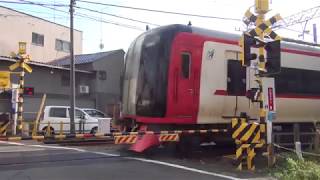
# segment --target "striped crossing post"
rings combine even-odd
[[[242,170],[242,164],[245,156],[247,162],[247,166],[248,170],[255,170],[254,161],[255,155],[256,157],[255,149],[258,148],[263,148],[265,144],[265,140],[263,139],[265,132],[265,124],[261,123],[260,124],[255,122],[251,123],[248,122],[246,118],[233,118],[232,121],[232,138],[235,139],[236,147],[236,165],[238,170]]]
[[[18,135],[22,135],[23,133],[23,107],[24,99],[23,95],[24,87],[24,78],[25,72],[23,68],[22,69],[21,73],[19,73],[19,81],[18,98],[18,105],[17,120],[17,133]]]
[[[14,54],[13,57],[17,62],[9,66],[9,69],[12,71],[18,68],[21,68],[21,71],[17,74],[19,74],[19,85],[17,93],[18,93],[18,100],[17,105],[18,103],[17,120],[17,125],[16,130],[18,135],[22,135],[23,133],[23,107],[24,99],[23,95],[24,91],[24,81],[25,71],[27,71],[29,73],[33,72],[32,71],[32,69],[27,63],[30,59],[29,55],[26,55],[26,42],[19,42],[19,50],[18,54]]]
[[[254,97],[253,102],[259,102],[259,123],[264,124],[267,129],[267,131],[261,134],[261,136],[268,145],[268,167],[274,166],[275,160],[273,153],[272,136],[272,120],[275,118],[270,116],[275,113],[274,94],[274,81],[271,89],[272,93],[269,96],[269,88],[265,90],[266,86],[266,75],[269,77],[274,77],[273,75],[279,72],[281,67],[280,60],[280,43],[281,37],[276,34],[271,28],[276,22],[282,19],[279,13],[266,20],[265,15],[269,10],[269,0],[255,0],[255,11],[256,15],[250,12],[250,8],[246,11],[244,21],[248,25],[253,23],[255,27],[244,34],[240,41],[240,45],[242,48],[242,56],[240,56],[243,65],[250,66],[250,61],[257,58],[257,65],[253,68],[257,71],[255,75],[258,89],[257,101]],[[251,47],[258,48],[258,54],[251,54],[250,49]],[[274,41],[265,41],[265,36],[267,36]],[[253,150],[248,150],[249,153]],[[266,58],[265,55],[265,50],[266,52]],[[272,67],[275,65],[276,67]],[[272,102],[272,104],[268,103]]]

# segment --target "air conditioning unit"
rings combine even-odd
[[[89,94],[89,86],[85,85],[81,85],[79,87],[80,89],[80,93],[83,94]]]

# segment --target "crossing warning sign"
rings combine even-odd
[[[0,71],[0,88],[10,88],[11,83],[10,82],[10,72],[8,71]]]

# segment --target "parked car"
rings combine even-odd
[[[56,133],[60,132],[60,124],[62,121],[63,125],[63,132],[65,133],[70,131],[70,116],[69,111],[70,107],[68,106],[46,106],[44,110],[44,113],[43,118],[40,122],[39,129],[45,133],[48,129],[48,122],[50,122],[50,128],[51,132]],[[89,109],[85,108],[83,109],[75,107],[75,128],[76,132],[95,133],[98,131],[98,123],[99,119],[107,118],[103,115],[105,114],[95,109]]]

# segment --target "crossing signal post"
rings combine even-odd
[[[255,0],[255,15],[248,10],[245,14],[244,22],[247,24],[254,23],[255,28],[244,33],[240,40],[239,44],[241,48],[240,59],[243,66],[254,68],[256,71],[255,75],[258,88],[252,88],[246,96],[253,102],[258,102],[260,108],[259,119],[260,123],[266,123],[267,126],[268,162],[269,167],[274,165],[275,161],[273,154],[272,139],[272,121],[275,117],[275,97],[274,80],[273,75],[280,72],[281,68],[280,41],[281,38],[269,27],[281,19],[279,14],[276,15],[265,21],[265,15],[269,10],[269,0]],[[251,53],[251,48],[258,48],[258,54]],[[255,61],[256,63],[252,65],[251,61]],[[265,36],[269,36],[266,40]]]
[[[19,49],[18,54],[14,54],[13,57],[17,62],[8,67],[12,71],[18,68],[21,68],[21,71],[17,74],[19,74],[19,79],[18,98],[18,110],[17,125],[16,130],[17,134],[22,135],[23,131],[23,114],[24,90],[24,80],[25,72],[26,70],[29,74],[30,73],[32,72],[32,68],[26,63],[30,61],[30,59],[29,55],[26,54],[26,43],[24,42],[19,42]]]

